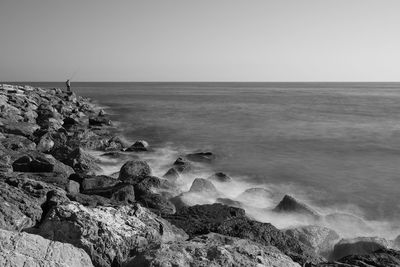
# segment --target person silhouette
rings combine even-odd
[[[69,78],[66,82],[67,90],[69,92],[71,92],[71,86]]]

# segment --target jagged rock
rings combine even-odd
[[[95,158],[81,148],[77,148],[70,152],[66,160],[66,164],[72,167],[75,171],[79,173],[90,174],[92,173],[101,171],[100,167],[97,163]]]
[[[281,201],[274,209],[274,211],[279,212],[286,212],[297,213],[302,215],[309,216],[316,219],[320,218],[320,215],[315,211],[311,208],[305,204],[299,202],[294,198],[288,195],[285,195],[283,199]]]
[[[333,262],[321,263],[314,266],[318,267],[351,267],[355,266],[370,267],[396,267],[400,266],[400,252],[390,249],[380,249],[372,253],[361,255],[353,255],[342,258],[337,261]]]
[[[214,174],[207,178],[210,179],[208,180],[219,182],[231,182],[232,180],[232,178],[227,175],[226,174],[221,172],[218,172]]]
[[[349,255],[363,255],[368,254],[380,249],[386,249],[389,245],[388,241],[382,238],[372,237],[360,237],[352,239],[343,239],[338,243],[334,246],[333,254],[332,252],[331,258],[334,260],[337,260]]]
[[[215,160],[215,155],[211,152],[197,152],[199,153],[195,153],[187,154],[185,157],[189,160],[195,162],[202,162],[209,163]]]
[[[227,198],[217,198],[216,201],[216,203],[220,203],[225,205],[239,208],[242,208],[243,206],[241,202],[237,201]]]
[[[213,233],[205,235],[198,236],[190,240],[162,244],[158,249],[149,250],[144,253],[137,256],[133,259],[127,262],[124,266],[187,266],[195,267],[214,266],[252,266],[297,267],[301,266],[290,259],[290,258],[283,254],[276,248],[272,246],[264,246],[248,240],[225,236]]]
[[[91,261],[87,253],[83,249],[75,247],[73,245],[49,240],[37,235],[9,231],[0,229],[0,266],[10,267],[15,266],[20,266],[39,267],[43,266],[66,267],[88,267],[93,266]]]
[[[272,192],[264,188],[251,188],[246,190],[237,197],[235,199],[249,206],[255,206],[258,208],[263,208],[271,206]]]
[[[71,202],[72,203],[56,206],[50,211],[39,228],[38,233],[46,238],[53,240],[72,244],[85,250],[90,256],[95,266],[119,266],[129,258],[149,248],[160,244],[164,242],[186,240],[187,236],[184,232],[140,206],[122,206],[117,208],[107,207],[87,208],[77,203]]]
[[[10,134],[8,134],[3,137],[5,138],[0,139],[0,143],[4,146],[5,149],[16,151],[23,151],[32,150],[36,149],[36,144],[30,140],[23,136]]]
[[[192,168],[192,166],[190,162],[184,158],[180,157],[176,159],[176,160],[173,164],[175,170],[179,173],[185,173],[189,172]]]
[[[247,218],[243,209],[231,207],[220,204],[214,204],[210,205],[198,205],[190,207],[185,207],[178,210],[176,214],[163,216],[172,223],[181,228],[192,237],[197,235],[206,234],[212,232],[234,237],[248,239],[263,245],[272,245],[276,247],[295,261],[302,264],[309,262],[317,263],[323,261],[322,257],[317,256],[313,250],[296,239],[287,235],[270,224],[253,221]]]
[[[212,194],[218,194],[218,190],[216,188],[212,183],[212,182],[206,179],[200,178],[196,178],[193,182],[190,188],[189,192],[203,193]]]
[[[304,244],[314,249],[317,254],[324,257],[324,258],[329,259],[330,254],[333,250],[334,245],[336,244],[339,239],[339,235],[331,229],[324,227],[313,225],[311,226],[304,226],[285,230],[286,234],[297,239]]]
[[[178,171],[174,168],[170,168],[163,176],[163,178],[167,179],[172,182],[174,182],[178,180],[179,176],[179,175]]]
[[[39,142],[37,146],[37,150],[43,152],[50,152],[54,146],[55,143],[54,142],[52,139],[51,134],[47,133],[41,137]]]
[[[0,132],[3,133],[13,134],[28,137],[32,136],[34,132],[40,128],[37,124],[28,122],[16,122],[0,120]]]
[[[151,175],[151,170],[148,164],[144,161],[128,161],[121,167],[119,175],[119,179],[124,182],[129,183],[134,185],[141,181],[146,177]]]
[[[136,141],[133,145],[129,147],[126,151],[132,151],[137,152],[144,151],[148,151],[149,147],[149,145],[146,141],[142,140],[137,140],[139,141]]]

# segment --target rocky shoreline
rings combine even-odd
[[[57,88],[50,89],[34,88],[30,86],[0,85],[0,191],[0,266],[222,266],[400,266],[400,236],[391,240],[374,237],[361,237],[353,239],[342,239],[338,233],[326,226],[340,223],[349,219],[345,214],[321,215],[312,208],[290,196],[285,196],[272,212],[279,214],[299,214],[313,222],[330,222],[322,226],[316,224],[281,230],[268,223],[259,222],[246,213],[246,202],[268,193],[259,188],[248,189],[237,199],[228,198],[215,187],[216,183],[230,183],[233,179],[224,173],[216,173],[207,178],[196,178],[187,193],[176,189],[180,175],[191,172],[196,164],[207,164],[215,159],[213,152],[200,152],[183,155],[171,163],[170,169],[161,177],[156,177],[148,163],[138,158],[134,160],[136,154],[150,153],[151,148],[147,142],[142,140],[130,143],[120,136],[105,111],[87,99]],[[123,160],[127,152],[131,155],[118,172],[109,176],[102,174],[99,160],[91,154],[90,150],[101,151],[104,158],[117,158]],[[187,199],[215,199],[215,204],[188,205]],[[365,232],[370,230],[365,224]]]

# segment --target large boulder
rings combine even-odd
[[[151,170],[148,164],[144,161],[128,161],[121,167],[119,175],[119,179],[124,182],[129,183],[134,185],[138,183],[148,176],[152,175],[151,174]]]
[[[190,266],[194,267],[213,266],[251,266],[256,267],[260,266],[289,267],[300,267],[300,265],[294,262],[276,248],[272,246],[266,246],[244,239],[240,239],[211,233],[206,235],[198,236],[193,239],[187,241],[171,242],[163,244],[158,248],[147,251],[128,262],[125,266]]]
[[[83,249],[75,247],[73,245],[49,240],[37,235],[9,231],[0,229],[0,266],[10,267],[15,266],[20,266],[39,267],[43,266],[66,267],[89,267],[93,265],[87,253]]]
[[[389,245],[388,241],[382,238],[374,237],[358,237],[351,239],[343,239],[338,243],[334,246],[333,254],[332,252],[331,258],[334,260],[337,260],[349,255],[363,255],[368,254],[380,249],[386,249]]]
[[[139,205],[123,206],[117,208],[107,207],[88,208],[77,203],[71,202],[72,203],[56,206],[50,211],[39,228],[38,233],[46,238],[57,241],[69,243],[84,249],[90,256],[95,266],[119,266],[129,258],[148,249],[150,247],[157,246],[164,242],[186,240],[187,236],[184,231],[173,226],[169,223]]]
[[[311,218],[318,219],[320,218],[320,215],[314,210],[310,207],[305,204],[298,201],[294,198],[292,196],[286,195],[285,195],[283,199],[281,201],[274,209],[275,212],[279,212],[294,213],[311,217]]]
[[[77,148],[72,151],[69,154],[65,163],[73,168],[76,172],[86,174],[92,174],[98,172],[102,170],[100,166],[97,163],[97,162],[96,158],[85,151],[81,148]]]
[[[317,254],[324,257],[324,258],[328,259],[333,250],[334,245],[336,244],[340,237],[336,232],[331,229],[324,227],[313,225],[309,226],[303,226],[295,228],[285,230],[285,233],[290,236],[297,239],[304,244],[314,249]]]

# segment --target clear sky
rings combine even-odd
[[[142,0],[0,0],[0,81],[63,81],[76,72],[73,80],[88,81],[400,81],[400,0],[197,0]]]

